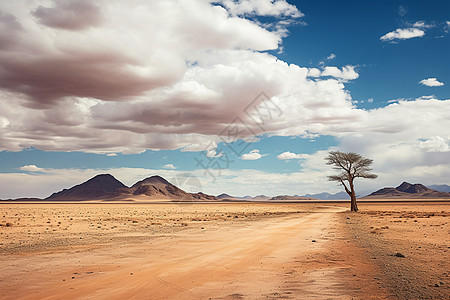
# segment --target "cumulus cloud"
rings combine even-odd
[[[415,22],[412,26],[414,27],[421,28],[426,28],[426,29],[434,27],[434,25],[430,24],[426,24],[425,21],[419,21]]]
[[[332,53],[325,59],[330,60],[331,60],[335,58],[337,56],[333,53]]]
[[[206,151],[206,157],[215,158],[223,156],[223,153],[217,151],[217,149],[210,149]]]
[[[346,80],[351,80],[356,79],[360,76],[359,75],[355,70],[355,66],[347,65],[342,68],[342,71],[338,68],[333,66],[329,66],[325,67],[321,74],[321,76],[330,76],[341,79]]]
[[[309,68],[308,71],[307,76],[310,77],[320,77],[321,75],[321,71],[319,69],[315,68]]]
[[[446,152],[450,151],[450,141],[449,139],[445,140],[445,139],[439,136],[435,136],[421,141],[419,141],[418,145],[419,149],[420,149],[427,152]]]
[[[298,172],[286,173],[266,172],[255,170],[235,170],[225,169],[213,174],[221,180],[214,180],[202,169],[191,172],[200,179],[205,188],[204,192],[215,194],[225,192],[235,195],[255,195],[263,193],[268,195],[287,194],[301,194],[323,192],[338,192],[342,188],[327,181],[326,176],[334,173],[330,166],[326,165],[324,159],[329,151],[336,150],[359,153],[374,160],[374,172],[380,176],[375,180],[359,180],[356,184],[358,191],[374,191],[382,187],[399,185],[402,181],[419,182],[425,184],[444,184],[450,182],[449,140],[450,116],[450,100],[439,100],[432,96],[427,96],[391,104],[387,106],[368,110],[356,118],[347,118],[340,116],[348,122],[336,122],[331,115],[328,125],[324,126],[326,120],[322,120],[316,124],[321,133],[336,136],[338,146],[308,154],[298,154],[286,151],[283,156],[293,159],[302,158]],[[56,191],[78,184],[100,173],[111,173],[126,184],[130,185],[146,177],[157,174],[169,180],[181,171],[166,169],[155,170],[128,168],[97,170],[93,169],[84,170],[74,169],[51,169],[45,168],[43,172],[32,172],[35,168],[31,167],[29,173],[0,173],[0,199],[14,197],[45,197]],[[260,152],[252,151],[247,155],[262,156]]]
[[[165,169],[169,169],[173,170],[177,168],[172,164],[166,164],[162,167]]]
[[[38,11],[38,7],[59,8],[59,1],[36,4],[22,1],[5,1],[1,3],[0,26],[0,150],[18,151],[30,147],[53,151],[79,151],[101,153],[138,153],[150,149],[181,149],[185,151],[209,151],[209,157],[218,157],[217,146],[230,132],[240,132],[239,137],[245,139],[261,134],[288,136],[332,135],[338,139],[340,150],[356,151],[375,159],[376,172],[381,175],[376,184],[390,184],[409,173],[412,180],[426,173],[430,181],[450,180],[447,152],[428,152],[418,148],[418,141],[426,141],[435,136],[448,137],[450,101],[431,98],[405,101],[368,111],[356,108],[344,83],[358,76],[353,66],[314,69],[287,63],[264,51],[279,48],[283,35],[240,15],[232,14],[223,6],[214,5],[206,1],[184,0],[144,1],[139,9],[123,1],[89,2],[102,8],[98,21],[80,20],[84,26],[44,25],[44,17],[49,23],[50,15],[30,18],[30,13]],[[252,170],[240,171],[223,170],[222,180],[210,183],[202,170],[195,171],[212,193],[283,193],[292,190],[295,194],[326,191],[335,192],[340,188],[327,182],[326,177],[330,172],[323,163],[327,150],[304,156],[301,162],[301,171],[290,174],[267,173]],[[161,170],[130,169],[100,170],[56,170],[41,172],[0,174],[0,198],[14,196],[48,196],[51,192],[77,184],[101,172],[111,172],[128,185],[151,175],[159,174],[169,179],[178,171],[161,168]],[[262,154],[254,151],[243,155],[261,158]],[[266,99],[255,99],[262,91],[268,95]],[[373,182],[361,187],[374,188]],[[265,186],[269,178],[273,184]]]
[[[420,81],[419,83],[429,87],[433,87],[442,86],[444,85],[444,83],[437,80],[437,78],[428,78]]]
[[[36,6],[31,2],[0,3],[0,10],[8,12],[0,19],[0,27],[7,27],[1,31],[0,40],[10,42],[0,50],[1,69],[0,76],[0,87],[25,96],[31,107],[48,107],[66,97],[77,97],[96,98],[105,101],[128,101],[158,87],[170,85],[181,79],[186,69],[186,62],[197,51],[237,48],[260,50],[276,49],[281,40],[280,34],[268,31],[250,20],[237,17],[230,17],[225,9],[200,0],[174,1],[152,1],[139,6],[120,1],[83,1],[74,3],[73,1],[54,1],[51,7]],[[102,8],[102,15],[97,17],[100,4]],[[35,19],[28,18],[29,13],[34,13]],[[71,30],[55,30],[57,27]],[[167,20],[178,20],[171,23]]]
[[[261,158],[263,156],[258,152],[261,152],[257,149],[255,149],[247,153],[243,154],[241,157],[241,159],[246,160],[257,160]]]
[[[409,39],[417,37],[421,37],[425,35],[425,33],[423,30],[416,28],[400,28],[388,33],[380,37],[380,40],[385,41],[391,41],[397,39],[406,40],[404,39]]]
[[[19,168],[19,169],[23,171],[32,172],[44,172],[45,170],[45,169],[38,167],[35,165],[26,165]]]
[[[301,154],[297,154],[287,151],[288,152],[284,152],[278,155],[277,157],[279,160],[283,160],[298,159],[304,158],[305,157]]]
[[[83,0],[75,2],[66,0],[60,0],[53,3],[54,6],[49,7],[41,6],[37,7],[31,14],[38,19],[39,23],[51,27],[58,29],[75,30],[82,30],[94,26],[99,25],[101,21],[101,10],[99,6],[90,2],[90,1]]]
[[[295,18],[302,17],[304,14],[300,12],[296,6],[290,4],[284,0],[240,0],[236,1],[232,0],[223,0],[218,3],[222,3],[228,10],[231,14],[238,15],[248,15],[271,16],[280,16],[291,17]]]

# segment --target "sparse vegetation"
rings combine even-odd
[[[340,182],[351,199],[351,211],[357,212],[358,210],[355,191],[354,186],[354,181],[356,177],[372,179],[377,178],[377,175],[370,173],[371,169],[370,167],[373,162],[373,160],[364,157],[356,153],[345,153],[337,151],[332,151],[326,158],[328,165],[333,165],[335,169],[343,171],[337,175],[328,176],[330,181],[335,181]]]

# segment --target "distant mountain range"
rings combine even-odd
[[[224,193],[221,194],[217,196],[218,199],[237,200],[254,200],[265,201],[270,199],[271,197],[264,195],[258,195],[254,197],[249,196],[247,195],[242,197],[232,196],[228,194]]]
[[[280,195],[271,197],[264,195],[260,195],[253,197],[249,196],[239,197],[232,196],[228,194],[224,193],[217,196],[217,198],[221,199],[238,200],[251,200],[256,201],[279,200],[332,200],[345,199],[349,199],[348,195],[344,192],[340,192],[335,194],[332,194],[324,192],[319,194],[307,194],[302,196],[296,195],[290,196],[292,195]]]
[[[428,188],[436,190],[442,192],[450,193],[450,186],[448,185],[429,185]]]
[[[350,199],[350,198],[346,192],[340,192],[333,194],[328,193],[326,192],[322,192],[324,193],[312,194],[307,194],[302,197],[308,197],[317,199],[322,200],[335,200],[346,199]]]
[[[402,199],[416,198],[420,199],[421,198],[425,199],[436,198],[450,198],[450,193],[435,190],[427,187],[421,184],[411,184],[407,182],[404,182],[396,188],[392,187],[386,187],[372,193],[364,198],[376,198],[391,199],[398,198]]]
[[[100,174],[83,183],[53,194],[43,200],[54,201],[74,201],[97,200],[142,200],[165,199],[184,201],[199,201],[212,200],[210,201],[220,200],[216,197],[202,193],[188,193],[159,176],[152,176],[142,180],[129,187],[126,186],[110,174]]]
[[[367,192],[362,195],[370,195],[360,198],[377,199],[421,199],[419,198],[428,199],[450,198],[450,185],[431,185],[427,187],[421,184],[412,184],[404,182],[396,188],[392,187],[386,187],[370,194]],[[286,201],[291,200],[346,200],[350,199],[347,193],[342,191],[334,194],[328,193],[326,192],[314,194],[306,194],[301,196],[297,195],[289,196],[291,195],[282,195],[271,197],[263,195],[252,197],[248,196],[242,197],[235,197],[225,193],[217,196],[218,199],[238,200],[251,201],[282,200]]]
[[[315,198],[299,196],[279,195],[281,196],[276,196],[269,199],[272,200],[304,200],[318,200]]]
[[[201,192],[195,193],[188,193],[159,176],[151,176],[140,181],[129,187],[125,185],[110,174],[100,174],[76,186],[59,191],[44,199],[34,198],[26,198],[14,199],[21,201],[75,201],[98,200],[104,201],[125,200],[155,200],[160,199],[182,201],[214,201],[223,200],[246,201],[263,201],[328,200],[332,200],[349,199],[347,193],[343,192],[332,194],[326,192],[315,194],[307,194],[303,196],[295,195],[282,195],[271,197],[265,195],[237,197],[224,193],[217,196],[208,195]],[[404,182],[397,187],[386,187],[374,192],[363,198],[374,199],[429,199],[450,198],[450,185],[431,185],[427,187],[421,184],[412,184]]]

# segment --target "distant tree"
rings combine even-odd
[[[372,169],[370,167],[373,162],[373,160],[364,157],[356,153],[345,153],[337,151],[333,151],[326,157],[327,165],[333,165],[334,169],[343,171],[337,175],[328,176],[329,181],[336,181],[341,183],[350,197],[351,199],[351,211],[358,211],[355,192],[354,187],[354,181],[357,177],[373,179],[377,178],[377,175],[369,173]]]

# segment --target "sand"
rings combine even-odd
[[[449,295],[448,252],[448,229],[449,203],[420,204],[360,204],[360,213],[346,213],[348,204],[261,204],[257,203],[195,204],[9,204],[0,204],[0,299],[397,299],[444,298]],[[394,256],[397,252],[402,253],[405,257]]]

